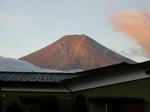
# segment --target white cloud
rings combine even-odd
[[[141,11],[125,10],[127,11],[117,10],[113,15],[109,16],[109,20],[111,24],[112,24],[114,29],[119,32],[121,32],[127,35],[135,40],[136,40],[136,41],[142,48],[147,54],[149,57],[150,55],[150,10]]]

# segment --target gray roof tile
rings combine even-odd
[[[4,81],[4,82],[8,81],[17,82],[57,82],[62,81],[66,79],[70,79],[76,77],[77,77],[77,75],[73,73],[46,73],[30,72],[0,72],[0,81]]]

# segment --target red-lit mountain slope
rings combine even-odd
[[[129,63],[133,63],[135,62],[131,60],[112,51],[101,45],[89,37],[85,35],[66,35],[57,41],[33,53],[28,55],[21,58],[19,59],[21,60],[29,62],[35,65],[39,66],[43,68],[53,69],[60,70],[82,69],[85,70],[100,67],[106,66],[118,63],[123,62],[123,61]]]

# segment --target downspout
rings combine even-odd
[[[108,102],[106,102],[106,112],[108,112]]]

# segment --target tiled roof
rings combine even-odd
[[[0,72],[0,81],[3,82],[59,82],[67,79],[71,79],[79,76],[74,73],[46,73],[30,72]]]

